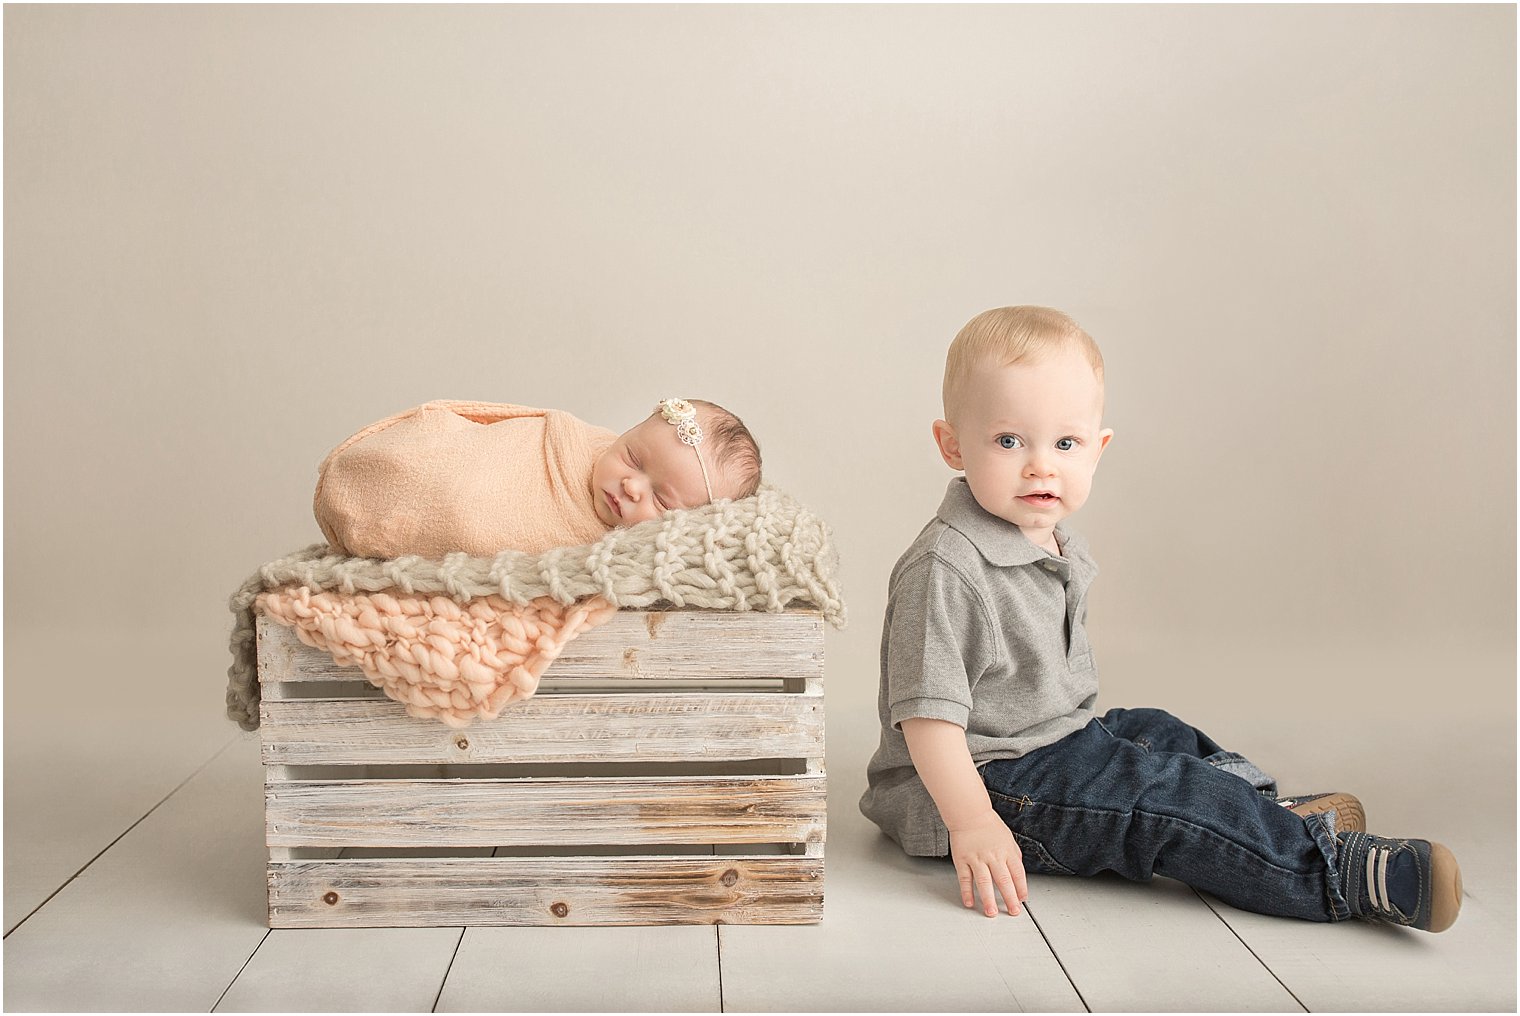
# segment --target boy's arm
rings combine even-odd
[[[1008,827],[992,808],[989,796],[971,758],[962,726],[946,720],[917,717],[902,720],[901,727],[915,768],[934,801],[950,834],[952,858],[960,885],[963,906],[973,907],[973,884],[988,917],[997,915],[995,884],[1011,916],[1021,913],[1020,901],[1027,900],[1026,879],[1019,848]]]

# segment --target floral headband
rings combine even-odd
[[[707,470],[699,447],[705,437],[697,419],[697,412],[688,400],[669,398],[661,401],[656,407],[656,411],[662,414],[665,421],[676,427],[679,439],[685,444],[692,447],[697,457],[702,473],[709,503],[714,499]]]

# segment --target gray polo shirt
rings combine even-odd
[[[1063,555],[1055,557],[1026,538],[1018,527],[982,510],[962,476],[952,480],[938,512],[898,561],[891,575],[881,647],[880,745],[867,766],[868,788],[860,803],[861,811],[912,855],[941,856],[950,853],[949,836],[932,798],[915,771],[900,725],[905,718],[924,717],[947,720],[965,728],[970,755],[978,766],[993,759],[1018,757],[1081,729],[1093,716],[1099,682],[1084,628],[1087,592],[1097,570],[1082,539],[1059,523],[1054,530]]]

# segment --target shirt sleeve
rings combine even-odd
[[[911,564],[899,574],[890,595],[892,607],[885,638],[883,661],[891,725],[900,731],[903,719],[919,717],[946,720],[966,728],[972,705],[971,686],[995,660],[984,603],[966,578],[952,566],[931,554]]]

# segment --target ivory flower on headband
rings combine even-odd
[[[714,499],[707,470],[699,447],[705,437],[697,419],[696,409],[686,399],[667,398],[661,401],[656,408],[667,422],[676,427],[679,439],[692,448],[697,457],[702,474],[709,503]]]

